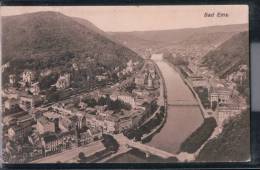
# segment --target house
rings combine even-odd
[[[37,83],[33,83],[29,89],[30,92],[34,95],[39,95],[40,91],[39,82],[35,82]]]
[[[126,71],[129,72],[133,72],[133,64],[132,60],[129,60],[127,64]]]
[[[147,85],[147,89],[153,89],[154,88],[153,81],[155,79],[153,79],[151,74],[148,74]]]
[[[107,79],[109,77],[102,75],[97,75],[96,78],[98,81],[102,81]]]
[[[22,80],[24,83],[28,83],[31,84],[35,77],[35,74],[30,70],[25,70],[22,74]]]
[[[138,96],[148,96],[149,94],[150,93],[146,90],[137,89],[133,89],[132,94]]]
[[[104,130],[105,131],[108,133],[113,133],[111,134],[116,133],[117,130],[118,132],[118,130],[116,122],[116,118],[111,115],[109,115],[104,121],[105,125]]]
[[[15,74],[10,74],[9,77],[9,82],[11,86],[14,86],[16,82],[16,78]]]
[[[19,108],[19,101],[17,99],[11,98],[13,99],[7,99],[4,103],[4,109],[13,110],[17,108],[18,106]]]
[[[9,99],[13,99],[11,98],[15,99],[19,99],[20,97],[20,92],[13,87],[11,87],[3,89],[3,91],[2,96],[8,98]]]
[[[62,75],[61,74],[57,81],[55,85],[57,87],[55,88],[61,89],[65,89],[69,87],[70,85],[70,74],[68,73],[66,73]]]

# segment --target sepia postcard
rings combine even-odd
[[[31,163],[35,164],[50,163],[153,163],[206,162],[250,162],[250,139],[249,32],[248,5],[154,5],[152,6],[1,6],[1,13],[1,81],[1,138],[2,162],[6,164]]]

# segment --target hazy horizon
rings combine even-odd
[[[90,22],[105,32],[124,32],[147,31],[160,31],[167,30],[188,29],[206,27],[231,25],[248,24],[248,5],[207,5],[185,6],[168,6],[163,6],[64,6],[60,7],[56,6],[1,6],[1,16],[11,16],[31,13],[48,11],[59,12],[70,17],[76,17],[88,20]],[[219,12],[228,13],[229,17],[204,17],[205,12],[210,13],[217,13]]]

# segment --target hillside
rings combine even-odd
[[[102,31],[98,29],[91,23],[86,24],[87,21],[80,21],[56,12],[38,12],[28,14],[4,17],[2,19],[2,53],[2,60],[4,64],[9,61],[13,64],[18,64],[16,69],[22,69],[26,68],[33,69],[42,69],[52,67],[59,67],[66,70],[71,63],[76,62],[81,64],[85,64],[85,67],[92,66],[92,68],[96,64],[102,65],[108,69],[124,65],[129,59],[140,60],[137,54],[121,45],[110,40],[101,34]]]
[[[211,51],[203,57],[202,62],[202,64],[210,68],[211,69],[221,77],[225,77],[225,75],[231,72],[236,71],[237,71],[238,67],[240,64],[244,64],[248,65],[249,63],[249,37],[248,32],[242,32],[233,36],[233,37],[226,41],[217,48],[216,49]]]
[[[221,133],[219,137],[210,140],[204,147],[200,152],[196,160],[196,161],[201,162],[212,162],[241,161],[249,161],[250,159],[250,115],[248,111],[247,112],[243,112],[241,115],[224,126],[223,132]]]
[[[106,34],[103,30],[99,29],[99,28],[89,21],[85,19],[76,17],[72,17],[72,19],[76,21],[82,25],[83,25],[89,29],[95,32],[101,34],[99,35],[108,36],[108,34]]]
[[[248,30],[247,24],[232,25],[216,26],[196,28],[192,28],[171,30],[149,31],[122,32],[110,32],[109,34],[115,39],[122,42],[127,46],[132,49],[138,52],[142,53],[143,50],[147,48],[153,48],[155,51],[160,50],[167,50],[173,52],[177,49],[184,49],[191,48],[191,50],[198,48],[209,48],[214,47],[220,44],[229,38],[236,33],[243,31]],[[207,53],[210,50],[206,50]]]

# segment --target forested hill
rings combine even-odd
[[[240,32],[248,30],[248,24],[236,24],[232,25],[226,25],[195,28],[174,29],[170,30],[144,31],[122,32],[111,32],[109,33],[112,38],[119,41],[123,43],[130,48],[140,53],[141,53],[147,48],[151,48],[156,51],[161,50],[167,50],[174,53],[179,49],[182,51],[189,51],[199,50],[203,54],[214,48],[228,39],[233,35]]]
[[[225,75],[231,72],[236,71],[237,71],[239,65],[244,64],[248,65],[249,63],[249,37],[248,32],[242,32],[235,35],[228,40],[226,41],[217,48],[216,49],[211,51],[206,55],[204,57],[202,60],[202,64],[208,67],[213,70],[221,77],[225,77]]]
[[[138,60],[142,59],[133,51],[119,44],[112,41],[101,34],[100,31],[95,31],[93,24],[89,24],[91,28],[77,20],[57,12],[39,12],[13,16],[2,17],[2,62],[3,64],[9,61],[16,63],[24,63],[19,66],[32,69],[41,69],[47,67],[61,67],[65,68],[73,62],[85,63],[87,68],[89,61],[98,63],[108,68],[113,68],[117,66],[124,65],[129,59]]]

